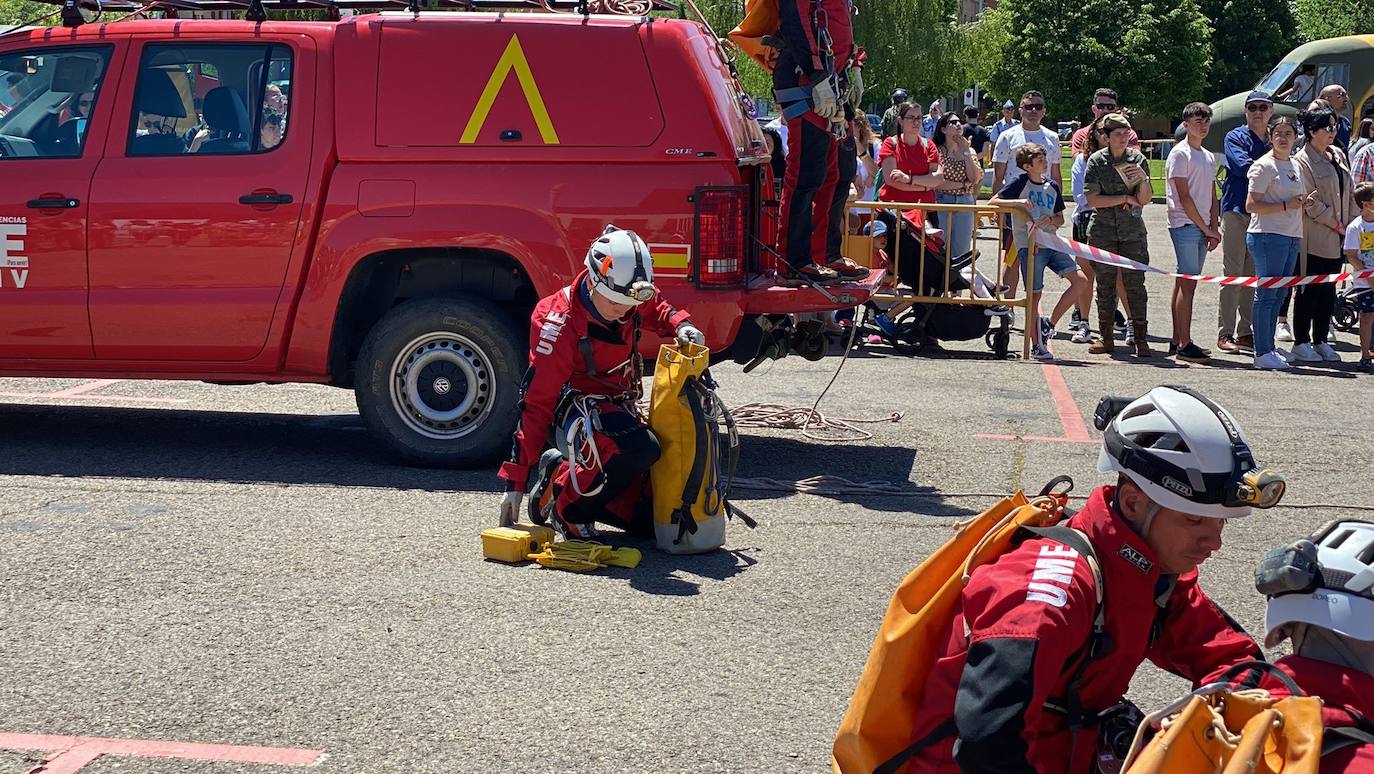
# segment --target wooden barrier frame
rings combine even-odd
[[[971,273],[976,276],[980,257],[979,240],[980,222],[983,216],[990,216],[996,236],[983,242],[995,241],[998,250],[993,261],[995,272],[988,279],[993,298],[978,298],[972,288],[965,291],[951,291],[952,240],[945,239],[943,291],[940,295],[921,295],[920,279],[924,277],[928,251],[922,238],[917,276],[904,285],[908,278],[899,276],[901,241],[890,235],[888,252],[890,259],[889,282],[872,294],[872,301],[898,304],[904,309],[917,304],[941,304],[1020,307],[1024,314],[1022,357],[1029,361],[1031,344],[1030,325],[1039,325],[1037,312],[1032,307],[1032,295],[1025,286],[1021,295],[1004,297],[1001,291],[1008,246],[1001,224],[1012,209],[982,202],[974,204],[906,203],[870,201],[851,201],[847,205],[853,209],[868,209],[871,216],[881,210],[892,211],[900,224],[906,211],[919,209],[922,213],[937,212],[968,212],[973,213]],[[871,238],[848,234],[846,238],[846,257],[871,267],[876,263]],[[866,248],[866,255],[849,255],[857,247]]]

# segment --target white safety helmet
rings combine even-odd
[[[1094,421],[1105,434],[1098,465],[1099,472],[1125,474],[1158,506],[1192,515],[1226,519],[1248,515],[1252,506],[1266,508],[1275,506],[1285,490],[1283,479],[1271,471],[1258,468],[1244,435],[1235,419],[1222,408],[1188,387],[1162,386],[1137,399],[1103,398]]]
[[[585,262],[593,288],[604,297],[618,304],[637,305],[649,300],[654,294],[652,257],[647,246],[639,236],[633,232],[608,225],[602,235],[593,242],[587,253]]]
[[[1352,520],[1330,522],[1309,538],[1267,553],[1256,571],[1256,588],[1268,597],[1265,621],[1265,646],[1272,647],[1291,634],[1290,624],[1310,624],[1355,640],[1374,641],[1374,523]]]

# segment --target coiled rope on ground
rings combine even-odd
[[[856,426],[860,424],[895,423],[904,418],[904,412],[896,411],[882,418],[861,418],[827,417],[818,411],[818,407],[839,376],[853,348],[859,327],[856,322],[850,326],[850,334],[841,358],[829,381],[809,409],[770,403],[752,402],[729,409],[738,427],[759,427],[778,430],[800,430],[803,437],[820,442],[848,442],[871,440],[874,434]],[[812,427],[829,432],[823,436],[812,432]]]

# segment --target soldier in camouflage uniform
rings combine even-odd
[[[1138,150],[1127,145],[1132,129],[1126,117],[1118,112],[1103,116],[1102,127],[1108,134],[1108,146],[1092,154],[1087,161],[1084,185],[1088,205],[1095,208],[1088,226],[1088,244],[1145,264],[1149,263],[1146,229],[1142,215],[1143,206],[1151,202],[1153,194],[1146,157]],[[1096,297],[1102,338],[1089,352],[1111,354],[1116,346],[1113,336],[1113,313],[1117,304],[1117,274],[1121,274],[1135,335],[1135,354],[1145,358],[1152,354],[1147,341],[1147,296],[1142,271],[1096,264]]]

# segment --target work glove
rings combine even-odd
[[[838,119],[842,116],[842,106],[834,87],[833,78],[826,77],[817,81],[812,90],[812,101],[814,111],[821,117],[832,121]]]
[[[859,117],[868,120],[864,117],[864,111],[862,108],[862,98],[864,91],[864,84],[862,76],[862,69],[858,67],[853,67],[848,70],[849,89],[847,96],[847,102],[854,110]]]
[[[679,341],[683,343],[690,343],[705,347],[705,338],[703,333],[697,328],[689,322],[684,322],[677,327],[676,332],[676,336]]]
[[[500,527],[512,527],[519,521],[521,504],[524,496],[522,492],[516,491],[510,491],[505,493],[500,506]]]

